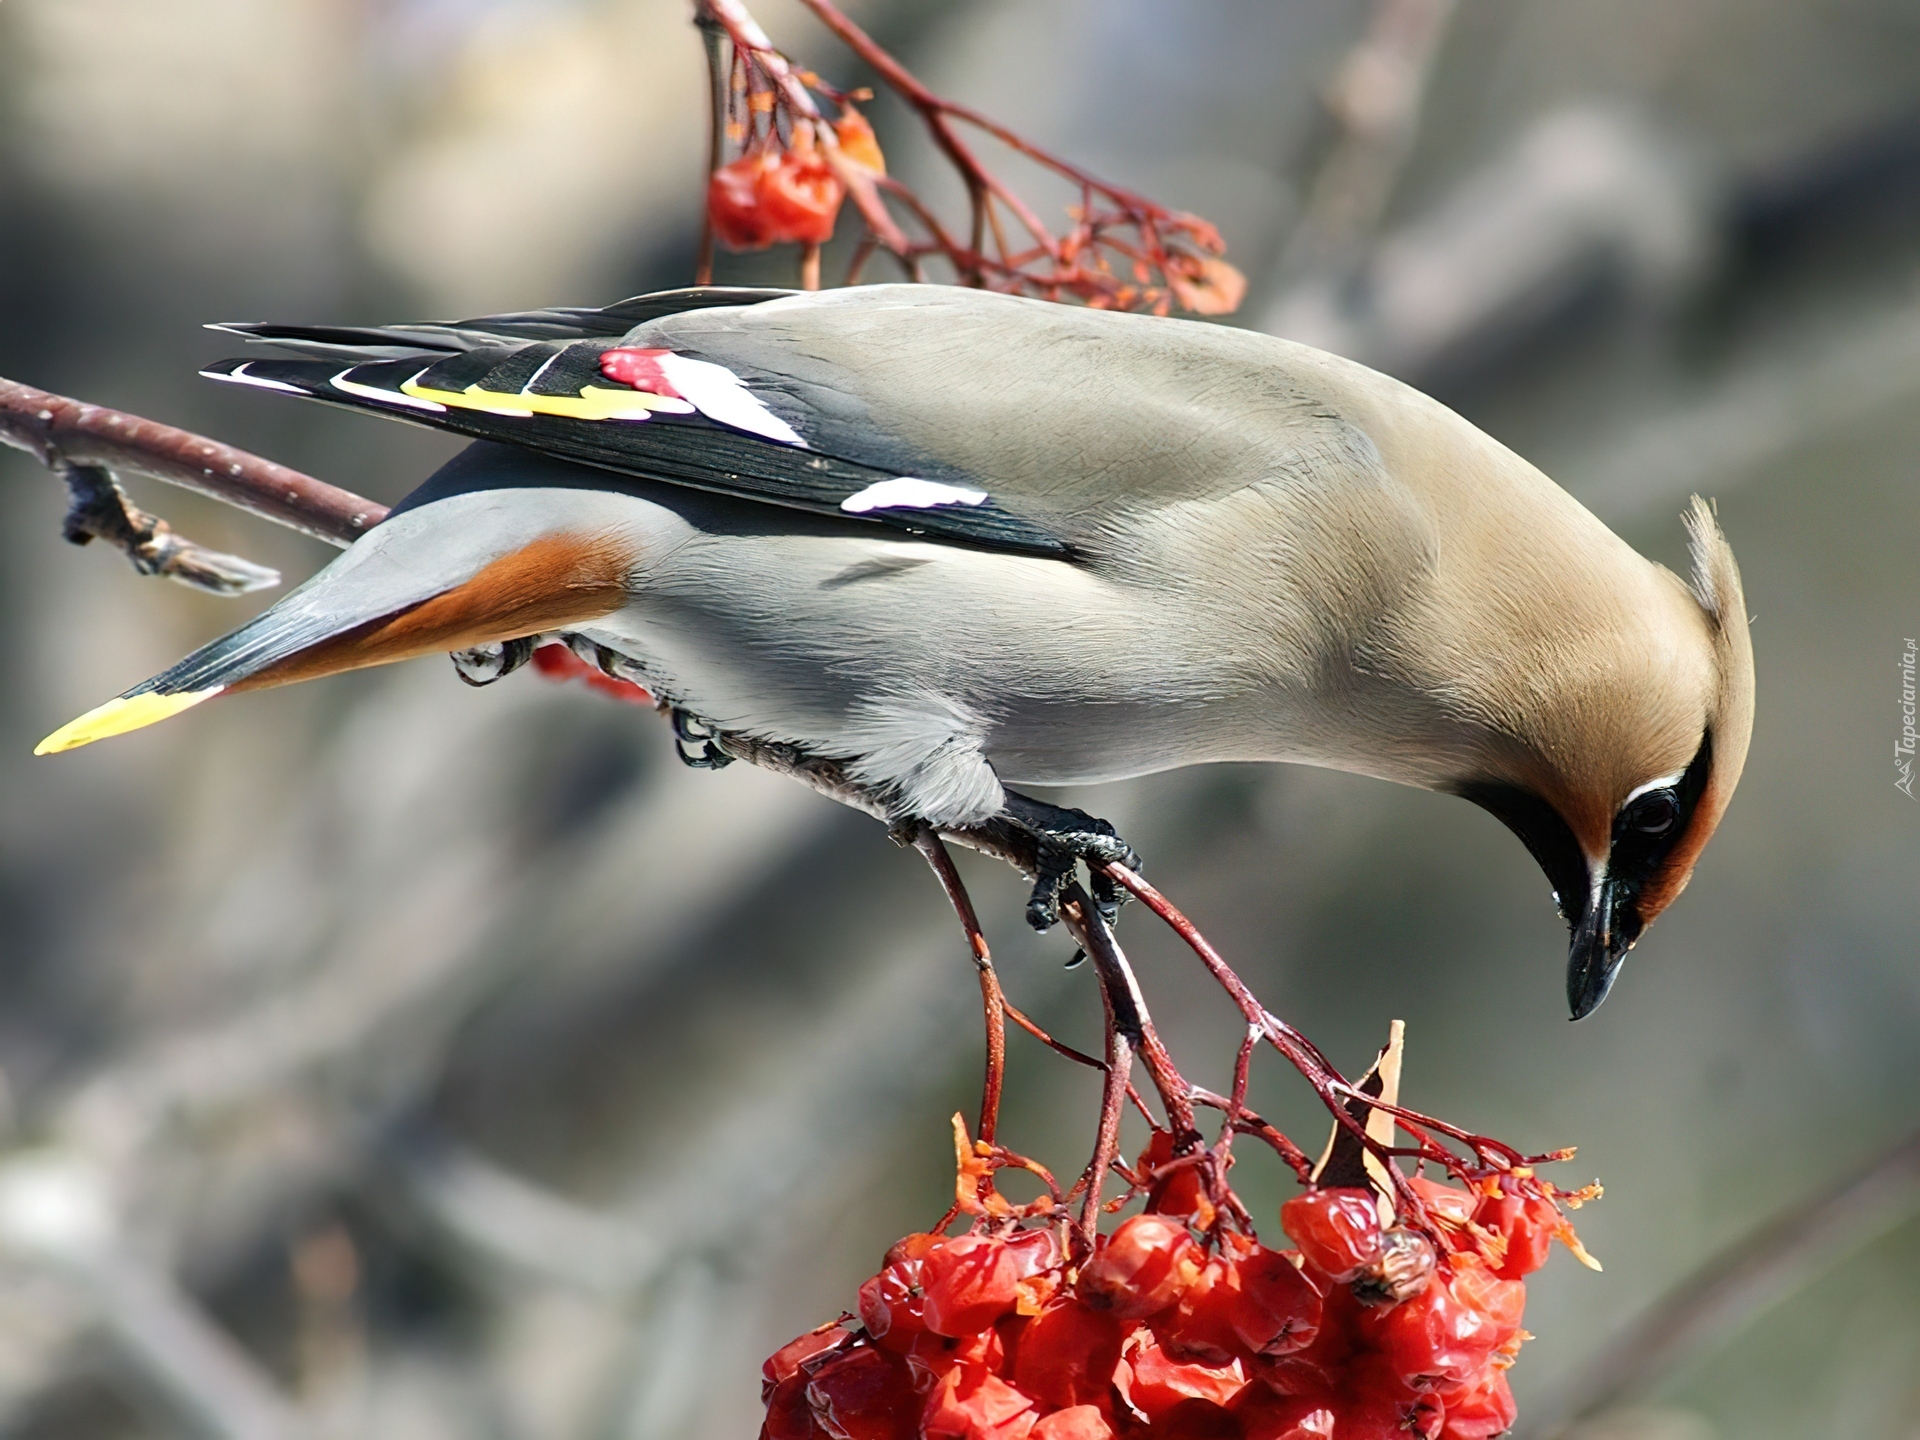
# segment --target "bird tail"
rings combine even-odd
[[[484,493],[454,496],[389,518],[299,589],[243,626],[52,733],[36,747],[36,754],[58,753],[150,725],[222,694],[285,684],[433,653],[459,650],[578,625],[611,613],[626,601],[625,579],[634,556],[634,542],[603,526],[545,527],[533,516]],[[580,504],[598,497],[573,497]]]

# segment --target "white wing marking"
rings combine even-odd
[[[923,509],[949,505],[977,506],[989,499],[986,492],[941,483],[915,477],[899,477],[873,483],[842,501],[839,508],[850,513],[864,513],[879,509]]]
[[[805,442],[797,432],[756,397],[736,374],[720,365],[671,353],[659,356],[659,369],[672,387],[698,410],[713,421],[785,444],[805,448]]]
[[[389,390],[344,379],[353,366],[332,377],[330,385],[347,393],[386,403],[397,404],[442,414],[447,408],[440,403],[394,390]]]
[[[244,364],[229,372],[198,371],[202,377],[223,382],[240,384],[304,396],[308,393],[299,387],[246,373],[248,366]]]

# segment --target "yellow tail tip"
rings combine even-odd
[[[35,748],[34,755],[54,754],[80,747],[98,740],[134,731],[166,719],[219,693],[222,686],[205,690],[172,694],[150,693],[113,699],[70,722],[43,739]]]

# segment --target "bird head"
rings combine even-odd
[[[1744,765],[1753,720],[1754,666],[1739,572],[1708,504],[1696,498],[1688,516],[1693,574],[1690,586],[1657,567],[1647,566],[1646,582],[1603,624],[1580,628],[1558,676],[1531,695],[1524,719],[1507,727],[1489,770],[1453,787],[1513,829],[1544,870],[1571,933],[1567,983],[1572,1019],[1583,1019],[1604,1001],[1628,952],[1650,924],[1681,894],[1726,808]]]
[[[55,753],[144,727],[219,695],[263,688],[580,625],[610,613],[627,602],[626,577],[640,550],[614,497],[593,490],[487,489],[440,495],[419,492],[307,582],[241,628],[199,649],[176,665],[66,725],[39,743],[36,754]]]

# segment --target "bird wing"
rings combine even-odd
[[[639,297],[602,310],[547,310],[440,325],[359,329],[260,325],[222,327],[314,358],[225,360],[203,374],[377,412],[654,481],[679,484],[985,548],[1071,559],[1092,554],[1143,514],[1211,499],[1296,470],[1339,420],[1282,360],[1294,346],[1218,327],[1081,309],[950,287],[897,285],[808,294],[706,289]]]

